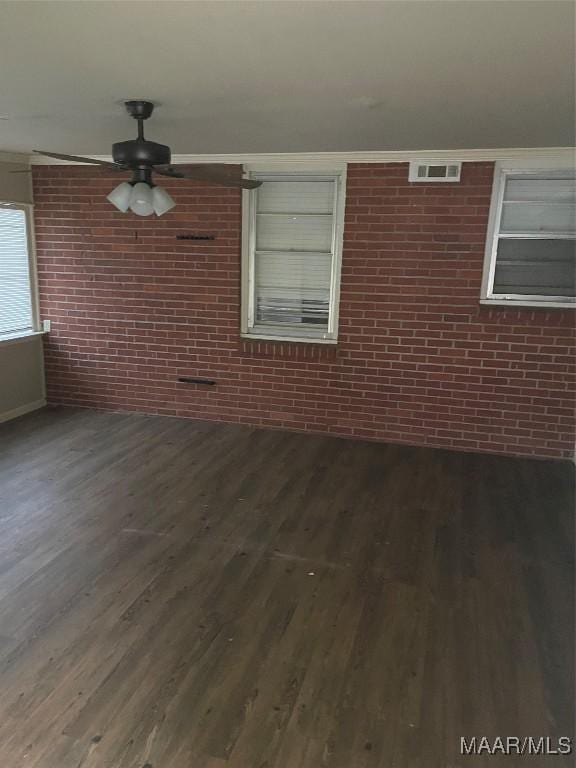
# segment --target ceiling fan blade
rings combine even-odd
[[[247,189],[253,189],[258,187],[263,183],[260,181],[233,176],[227,172],[223,173],[212,170],[206,170],[204,166],[188,167],[182,171],[173,166],[159,166],[154,168],[154,172],[164,176],[175,178],[184,178],[201,181],[205,181],[219,185]]]
[[[190,164],[186,163],[181,165],[168,164],[155,166],[156,169],[183,172],[191,171],[202,173],[211,173],[225,177],[240,178],[239,173],[239,164],[234,165],[221,163],[217,164],[208,163]]]
[[[200,164],[186,164],[185,169],[195,170],[198,169],[212,172],[223,175],[232,176],[238,178],[239,168],[238,164],[234,165],[222,163],[217,164],[205,163]]]
[[[94,159],[95,158],[90,158],[59,153],[55,153],[33,150],[35,154],[37,154],[56,159],[64,160],[81,163],[93,164],[120,171],[127,170],[126,167],[112,162]]]

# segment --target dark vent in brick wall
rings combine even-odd
[[[176,235],[176,239],[179,240],[207,241],[212,241],[216,239],[216,235],[212,234],[182,234]]]
[[[207,385],[211,386],[216,384],[216,381],[208,378],[196,377],[180,376],[177,380],[181,383],[189,383]]]

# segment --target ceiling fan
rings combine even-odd
[[[113,144],[112,151],[113,162],[84,157],[35,150],[35,153],[52,158],[98,165],[115,171],[131,171],[132,177],[130,181],[119,184],[106,198],[121,212],[126,212],[130,209],[139,216],[157,215],[161,216],[175,206],[175,202],[167,192],[153,183],[153,174],[174,178],[183,178],[204,181],[228,187],[235,187],[243,189],[252,189],[261,185],[261,181],[239,178],[231,173],[229,166],[222,164],[206,164],[187,166],[182,171],[171,164],[171,152],[168,146],[144,139],[144,123],[152,114],[154,107],[152,102],[141,100],[125,101],[126,110],[138,122],[138,138]]]

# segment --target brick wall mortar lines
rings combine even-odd
[[[466,163],[459,184],[408,184],[406,164],[349,165],[341,296],[339,341],[336,347],[243,340],[239,335],[241,193],[189,181],[165,182],[178,207],[160,219],[118,214],[104,199],[118,178],[94,168],[38,165],[33,172],[41,310],[53,325],[45,344],[49,402],[225,421],[435,447],[566,459],[574,454],[574,311],[480,307],[479,296],[493,169],[492,163]],[[210,389],[176,382],[179,375],[213,378],[219,383]],[[176,235],[194,232],[216,234],[215,241],[177,241]]]

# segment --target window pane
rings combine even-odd
[[[504,201],[543,201],[576,202],[576,180],[572,178],[538,178],[512,177],[507,180]]]
[[[301,254],[286,253],[284,254],[256,254],[256,319],[258,323],[285,324],[310,324],[327,330],[329,309],[331,266],[331,254]]]
[[[329,291],[320,296],[311,291],[305,291],[297,295],[289,295],[290,291],[280,297],[269,291],[261,290],[257,297],[257,304],[256,321],[259,326],[268,325],[284,325],[291,326],[298,325],[312,327],[320,332],[326,332],[328,328],[329,306]]]
[[[26,215],[24,210],[0,207],[0,335],[25,330],[32,329],[32,314],[27,240]]]
[[[575,295],[576,267],[576,240],[548,240],[544,239],[532,240],[499,239],[493,292],[501,294],[564,296],[570,297]]]
[[[282,214],[257,214],[257,224],[256,249],[271,251],[311,251],[330,252],[332,244],[332,216],[320,215],[321,216],[298,214],[294,215]]]
[[[502,210],[501,233],[540,233],[544,232],[567,233],[576,233],[576,210],[573,204],[567,203],[537,203],[521,202],[517,203],[505,202]]]
[[[257,211],[265,213],[321,213],[331,214],[333,210],[334,192],[334,181],[264,181],[257,193]]]

